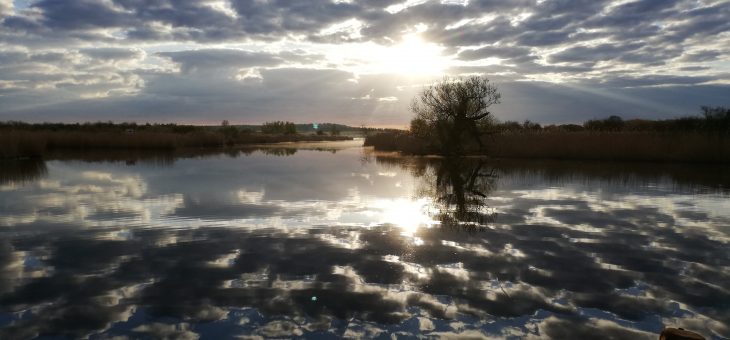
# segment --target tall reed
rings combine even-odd
[[[296,135],[286,134],[274,135],[257,133],[247,134],[240,134],[234,137],[230,137],[216,131],[168,132],[140,131],[136,132],[114,131],[52,131],[48,130],[32,131],[0,131],[0,159],[6,159],[34,157],[41,157],[46,151],[62,149],[87,150],[107,150],[111,149],[126,150],[172,150],[180,148],[201,148],[222,147],[227,145],[309,141],[325,141],[348,140],[353,138],[344,136]]]
[[[704,132],[650,132],[636,131],[614,132],[547,130],[511,131],[482,136],[483,149],[479,150],[476,145],[464,146],[467,155],[485,155],[498,158],[566,159],[579,160],[691,162],[730,163],[730,135]],[[407,154],[421,155],[438,153],[438,150],[433,150],[428,140],[416,138],[406,132],[389,132],[369,136],[365,141],[365,146],[373,146],[376,150],[389,151],[400,151]]]
[[[730,162],[730,136],[724,135],[690,132],[670,133],[622,132],[542,132],[504,133],[487,137],[484,143],[487,147],[486,153],[491,156],[505,158],[583,159],[588,160],[645,161],[721,162]]]

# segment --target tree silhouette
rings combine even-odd
[[[438,212],[435,217],[440,221],[442,227],[475,230],[494,220],[495,214],[488,211],[486,202],[490,193],[495,189],[497,177],[493,170],[486,166],[485,162],[481,160],[459,157],[445,158],[436,163],[432,163],[432,171],[427,171],[421,174],[425,180],[424,185],[419,191],[419,195],[431,197],[436,205]]]
[[[451,78],[447,77],[423,90],[412,102],[411,110],[417,115],[411,123],[412,131],[416,136],[423,138],[436,138],[438,146],[442,153],[454,155],[462,153],[465,141],[463,136],[468,133],[476,142],[481,150],[482,146],[477,124],[491,117],[490,107],[500,102],[501,96],[496,87],[485,76],[472,76],[464,78]]]

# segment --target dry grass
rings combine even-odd
[[[307,141],[323,141],[350,140],[352,137],[338,136],[290,135],[243,134],[233,139],[227,138],[221,133],[209,131],[200,131],[184,133],[166,132],[140,132],[128,133],[117,131],[95,132],[67,131],[0,131],[0,159],[28,158],[41,157],[50,150],[173,150],[181,148],[203,148],[222,147],[228,145]]]
[[[38,138],[34,133],[26,132],[2,132],[0,135],[0,159],[24,157],[40,157],[46,149],[46,138]]]
[[[253,133],[251,134],[241,134],[233,139],[234,144],[261,144],[272,143],[295,142],[327,141],[331,141],[352,140],[352,137],[344,136],[313,135],[293,134],[261,134]]]
[[[47,169],[45,162],[39,159],[31,159],[27,160],[22,160],[0,161],[0,185],[4,185],[10,183],[20,184],[32,182],[46,175]]]
[[[435,152],[424,141],[414,137],[410,133],[403,131],[393,132],[382,132],[365,137],[364,146],[370,146],[379,151],[400,151],[406,154],[415,154],[420,155]]]
[[[219,146],[223,144],[223,138],[219,135],[212,133],[200,132],[184,134],[169,133],[163,132],[159,133],[151,132],[125,133],[103,132],[96,133],[82,132],[42,132],[37,135],[37,138],[46,139],[48,149],[165,149],[170,150],[178,147],[197,146],[203,147],[210,146]]]
[[[503,158],[530,158],[629,161],[670,161],[693,162],[730,162],[730,136],[694,133],[600,132],[536,132],[534,133],[514,133],[500,134],[488,137],[486,142],[488,155]]]
[[[610,132],[528,131],[526,132],[508,132],[483,137],[483,144],[486,150],[480,151],[471,147],[467,148],[470,155],[483,154],[498,158],[563,159],[580,160],[633,161],[730,163],[730,135],[693,132],[673,132],[667,133],[645,132]],[[425,155],[437,153],[437,150],[429,150],[428,141],[415,138],[405,132],[398,133],[383,133],[366,138],[365,146],[373,146],[376,150],[389,151],[400,151],[407,154]]]

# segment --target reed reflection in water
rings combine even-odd
[[[380,336],[401,335],[550,338],[655,338],[663,326],[683,326],[711,337],[730,336],[730,295],[723,282],[729,282],[728,228],[730,215],[723,172],[716,169],[626,168],[608,172],[604,166],[558,163],[490,163],[476,159],[451,160],[390,157],[347,147],[334,153],[311,150],[242,153],[179,158],[163,163],[93,162],[61,160],[47,162],[45,175],[0,189],[3,213],[0,219],[0,338],[30,338],[41,335],[75,337],[191,337],[214,338],[251,334],[271,337]]]

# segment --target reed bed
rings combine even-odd
[[[0,134],[0,159],[18,158],[23,157],[29,158],[40,157],[46,149],[46,138],[38,138],[34,133],[24,132],[4,132]]]
[[[376,150],[383,151],[399,151],[408,154],[422,155],[436,152],[428,144],[428,142],[417,138],[405,131],[392,131],[390,132],[383,132],[367,136],[364,142],[364,146],[368,147],[372,147]]]
[[[39,159],[29,159],[25,160],[18,160],[4,161],[0,163],[0,186],[11,183],[18,184],[30,183],[46,175],[48,171],[45,162]]]
[[[242,134],[232,139],[233,144],[261,144],[274,143],[297,142],[328,141],[335,141],[352,140],[352,137],[345,136],[317,135],[291,134],[264,134],[252,133],[250,134]]]
[[[80,131],[0,131],[0,159],[34,158],[41,157],[49,151],[56,150],[171,150],[182,148],[209,148],[229,146],[240,144],[252,144],[307,141],[325,141],[348,140],[353,138],[344,136],[298,135],[273,135],[254,133],[228,137],[221,133],[213,131],[197,131],[184,133],[168,132],[152,132],[144,131],[129,133],[122,131],[102,131],[98,132]]]
[[[536,132],[534,133],[506,133],[487,137],[485,142],[487,155],[500,158],[534,158],[557,159],[626,161],[698,162],[730,163],[730,136],[724,135],[689,132],[673,133],[625,132]]]
[[[581,131],[573,132],[567,131],[524,131],[520,132],[507,132],[482,136],[483,149],[479,150],[473,145],[465,146],[465,154],[470,155],[485,155],[497,158],[562,159],[569,160],[639,161],[664,162],[685,162],[730,163],[730,135],[725,134],[698,132],[609,132]],[[438,153],[427,140],[419,139],[404,131],[376,134],[365,139],[365,146],[373,146],[376,150],[389,151],[399,151],[406,154],[422,155]]]

